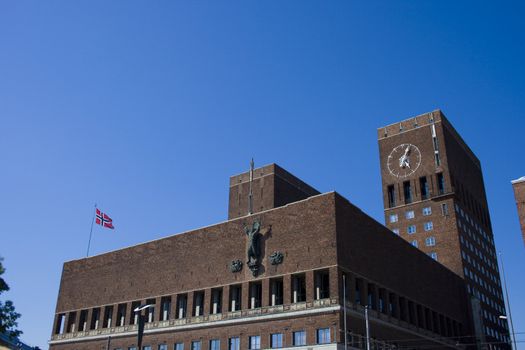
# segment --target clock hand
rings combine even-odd
[[[410,146],[407,146],[406,150],[405,148],[404,157],[406,157],[407,156]]]

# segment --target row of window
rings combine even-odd
[[[432,177],[423,176],[419,178],[419,182],[414,181],[414,186],[416,183],[419,185],[413,187],[419,190],[420,199],[423,200],[430,198],[431,194],[429,187],[429,183],[428,178],[432,182]],[[413,202],[415,196],[411,180],[402,182],[402,189],[404,204],[409,204]],[[387,190],[388,206],[391,208],[397,206],[397,197],[396,193],[401,192],[399,188],[399,184],[397,184],[398,189],[396,192],[396,186],[393,184],[387,186]],[[438,173],[435,178],[437,191],[438,194],[441,195],[445,193],[445,182],[444,177],[442,173]]]
[[[146,322],[165,321],[172,319],[179,319],[203,316],[206,311],[210,314],[219,314],[223,312],[236,312],[242,309],[254,309],[262,307],[263,285],[262,280],[249,282],[247,291],[243,291],[243,284],[227,286],[228,304],[223,306],[223,287],[212,288],[210,292],[209,311],[204,309],[205,291],[203,290],[186,293],[176,294],[173,301],[171,296],[160,297],[160,313],[156,309],[157,299],[147,299],[146,304],[156,305],[146,309]],[[68,333],[137,324],[139,315],[133,312],[143,301],[135,301],[130,304],[124,303],[113,306],[98,307],[88,310],[73,311],[68,313],[67,322],[65,312],[57,315],[55,334]],[[329,270],[324,270],[313,271],[313,295],[315,300],[330,298]],[[306,275],[302,273],[285,277],[291,278],[290,299],[292,303],[306,302]],[[269,279],[269,289],[267,305],[274,306],[283,305],[284,281],[283,277]],[[243,305],[242,293],[248,293],[247,305]],[[191,300],[192,309],[188,311],[188,305]],[[176,302],[174,310],[172,308],[172,302]]]
[[[320,328],[316,330],[316,344],[327,344],[331,342],[331,335],[330,328]],[[292,346],[306,346],[306,330],[292,331]],[[274,333],[270,335],[270,348],[277,349],[285,347],[284,338],[284,333]],[[261,350],[261,335],[253,335],[248,337],[248,350]],[[240,350],[241,337],[229,337],[227,350]],[[212,339],[208,341],[208,350],[221,350],[221,344],[220,339]],[[190,342],[190,350],[203,350],[202,340],[195,340]],[[180,342],[174,344],[172,348],[174,350],[184,350],[184,343]],[[157,350],[169,350],[168,344],[159,344]],[[151,345],[144,345],[141,350],[152,350]],[[137,350],[136,346],[131,346],[126,349],[129,350]],[[116,348],[113,350],[124,350],[121,348]]]
[[[415,214],[414,210],[407,210],[404,215],[405,219],[409,220],[415,218]],[[429,205],[428,207],[423,207],[422,210],[422,215],[424,216],[428,216],[432,214],[432,209]],[[394,223],[399,221],[399,217],[397,213],[390,214],[389,219],[389,223]]]
[[[361,278],[350,274],[346,274],[346,296],[347,300],[358,305],[367,306],[378,312],[406,322],[418,327],[432,331],[443,336],[458,336],[461,332],[461,324],[424,306],[388,290],[380,287]]]
[[[423,224],[423,228],[425,232],[428,232],[433,230],[433,223],[432,221],[428,221]],[[417,228],[416,225],[410,225],[408,226],[407,227],[407,234],[414,234],[417,232]],[[395,234],[399,235],[399,229],[397,228],[392,229],[392,230]]]

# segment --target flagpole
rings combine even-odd
[[[89,238],[88,244],[86,257],[89,257],[90,242],[91,242],[93,226],[94,222],[95,216],[97,206],[96,202],[95,204],[93,214],[91,225],[90,233]]]

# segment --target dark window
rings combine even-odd
[[[320,271],[315,271],[314,274],[314,279],[315,283],[314,288],[314,295],[316,300],[327,298],[329,298],[330,294],[329,287],[329,274],[328,270],[324,270]]]
[[[441,206],[442,215],[445,216],[449,215],[448,214],[448,204],[446,203],[442,203]]]
[[[193,297],[193,316],[201,316],[203,315],[204,297],[204,291],[195,291]]]
[[[105,309],[104,313],[103,328],[110,328],[112,324],[112,318],[113,310],[113,306],[106,306]]]
[[[171,302],[171,297],[169,296],[165,297],[162,297],[161,300],[161,315],[160,319],[161,321],[165,321],[169,320],[170,316]]]
[[[424,177],[420,177],[419,181],[420,185],[421,198],[423,199],[427,199],[429,196],[428,184],[426,176],[422,176]]]
[[[181,319],[186,317],[187,303],[187,294],[181,294],[177,296],[177,311],[176,317],[177,319]]]
[[[154,320],[155,307],[154,306],[150,306],[147,310],[147,322],[154,322],[155,318]],[[156,304],[156,300],[154,299],[147,299],[146,302],[147,305],[154,305]]]
[[[293,303],[302,302],[306,301],[306,290],[305,275],[303,274],[292,275],[292,301]]]
[[[232,285],[231,287],[230,285],[229,300],[229,304],[230,302],[229,309],[231,311],[237,311],[241,309],[241,295],[242,289],[241,285]]]
[[[55,334],[63,334],[64,332],[65,314],[59,314],[57,317],[55,332]]]
[[[391,293],[390,292],[389,299],[389,309],[390,315],[394,317],[398,317],[397,308],[396,310],[396,305],[394,302],[395,298],[395,294]]]
[[[355,281],[355,304],[361,304],[362,306],[361,299],[361,292],[360,294],[361,288],[361,280],[358,278],[356,278]]]
[[[134,301],[136,302],[132,302],[131,306],[130,317],[130,325],[133,325],[138,324],[138,314],[134,310],[141,305],[140,301]]]
[[[389,185],[387,188],[388,197],[388,201],[389,207],[395,207],[396,203],[395,196],[395,189],[394,185]]]
[[[372,309],[377,311],[376,298],[374,285],[370,284],[368,284],[368,290],[367,301],[367,305]]]
[[[95,308],[93,309],[92,310],[92,316],[90,328],[92,330],[98,329],[99,327],[100,312],[100,308]]]
[[[403,189],[404,193],[405,203],[406,204],[412,203],[412,199],[411,186],[410,181],[407,181],[403,182]]]
[[[440,156],[438,152],[436,152],[435,155],[435,163],[438,168],[440,165]]]
[[[127,304],[119,304],[117,310],[117,318],[116,325],[119,326],[123,326],[125,325],[126,309]]]
[[[262,283],[260,282],[250,282],[249,287],[249,291],[250,309],[259,308],[261,307],[262,287]]]
[[[438,193],[440,194],[440,195],[445,193],[445,186],[444,177],[442,173],[438,173],[437,176]]]
[[[88,310],[81,310],[80,314],[79,321],[78,331],[86,331],[87,325]]]
[[[77,313],[75,312],[71,312],[69,313],[67,329],[66,331],[69,333],[72,333],[76,331],[75,327],[76,325],[76,319]]]
[[[270,298],[269,302],[270,306],[281,305],[283,304],[283,279],[281,278],[277,278],[275,279],[271,279],[270,282]]]
[[[211,314],[218,314],[222,312],[222,288],[213,288],[211,292]]]

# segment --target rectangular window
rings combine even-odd
[[[168,350],[168,345],[166,344],[159,344],[158,346],[158,350]]]
[[[241,309],[241,296],[242,286],[240,285],[234,285],[230,286],[230,294],[229,301],[230,305],[229,306],[229,310],[233,312]]]
[[[393,223],[398,222],[398,215],[396,214],[390,214],[389,219],[390,223]]]
[[[388,199],[389,207],[395,207],[396,203],[395,196],[395,189],[394,185],[390,185],[387,187]]]
[[[317,329],[317,344],[325,344],[330,343],[330,329],[328,328],[320,328],[322,329]]]
[[[426,237],[425,244],[427,246],[435,246],[435,238],[433,237],[428,237],[427,239]]]
[[[112,326],[112,322],[113,306],[106,306],[104,309],[104,315],[103,324],[103,328],[109,328]]]
[[[86,331],[87,329],[87,324],[88,310],[81,310],[80,314],[78,330],[81,331]]]
[[[75,332],[76,330],[76,319],[77,313],[73,311],[69,313],[67,329],[66,328],[66,332],[71,333]]]
[[[141,305],[140,301],[134,301],[136,302],[132,302],[131,306],[130,317],[130,325],[134,325],[138,324],[138,314],[133,311]]]
[[[177,296],[177,313],[176,317],[177,319],[181,319],[186,317],[187,301],[187,294],[181,294]]]
[[[407,232],[408,234],[412,234],[416,233],[416,226],[414,225],[409,225],[407,228]]]
[[[425,222],[424,225],[424,230],[427,231],[431,231],[433,229],[433,225],[432,221],[428,221],[430,222]]]
[[[281,278],[270,279],[270,298],[269,302],[270,306],[282,305],[283,303],[283,279]]]
[[[292,275],[292,302],[295,303],[302,302],[306,301],[306,290],[305,275],[303,274],[295,274],[297,275]]]
[[[271,348],[282,348],[283,346],[283,334],[281,333],[277,333],[275,334],[271,334],[270,344]]]
[[[392,230],[393,233],[397,235],[399,235],[399,230],[400,229],[396,228]]]
[[[260,308],[261,306],[262,290],[262,284],[259,280],[258,282],[250,282],[249,285],[249,291],[250,309]]]
[[[147,322],[152,323],[150,322],[154,322],[154,318],[155,308],[154,306],[150,306],[147,310]],[[146,304],[150,305],[154,305],[156,304],[156,300],[154,299],[147,299],[146,302]]]
[[[432,214],[432,211],[430,205],[429,207],[425,207],[422,209],[422,213],[424,216],[428,216]]]
[[[293,332],[293,346],[302,346],[306,345],[306,332],[303,330],[299,331],[297,331]]]
[[[170,319],[171,299],[171,297],[167,296],[169,297],[162,297],[161,300],[161,321],[166,321]]]
[[[55,330],[55,334],[63,334],[64,332],[64,327],[66,316],[65,314],[59,314],[57,317],[56,327]]]
[[[238,337],[231,337],[233,338],[229,338],[229,344],[228,349],[231,350],[240,350],[240,338]]]
[[[447,216],[449,214],[448,209],[448,204],[446,203],[442,203],[441,206],[442,215],[445,216]]]
[[[220,350],[220,340],[218,339],[211,339],[209,342],[209,350]]]
[[[403,189],[405,201],[405,205],[406,204],[412,203],[412,197],[411,186],[410,181],[407,181],[403,182]]]
[[[100,308],[95,308],[93,309],[92,310],[92,318],[90,328],[92,330],[98,329],[99,327],[100,312]]]
[[[323,270],[321,271],[315,271],[314,274],[314,283],[315,283],[314,287],[314,291],[315,299],[317,300],[322,299],[329,298],[330,294],[329,285],[329,274],[328,270]]]
[[[192,341],[191,344],[191,350],[201,350],[201,341]]]
[[[260,336],[249,336],[249,350],[256,350],[260,349]]]
[[[193,304],[194,302],[193,309],[193,316],[197,317],[203,315],[204,297],[204,291],[195,291],[193,295]]]
[[[131,346],[126,349],[130,350],[136,350],[138,349],[134,346]]]
[[[406,211],[405,214],[405,218],[408,219],[412,219],[416,216],[415,215],[413,210],[408,210],[410,211]]]
[[[429,198],[429,191],[428,184],[426,176],[422,176],[424,177],[420,177],[419,181],[420,185],[421,198],[424,200]]]
[[[445,186],[444,177],[442,173],[438,173],[436,176],[437,178],[438,192],[440,195],[445,193]]]
[[[184,350],[184,343],[175,343],[174,348],[174,350]]]
[[[117,326],[121,327],[125,325],[126,309],[127,305],[125,304],[119,304],[117,310]]]
[[[152,349],[150,345],[146,345],[142,347],[142,350],[152,350]]]
[[[417,240],[413,240],[412,242],[411,240],[411,245],[415,247],[418,247],[418,243]]]
[[[222,312],[222,288],[215,288],[211,290],[211,305],[210,303],[211,311],[210,309],[211,314],[218,314]]]

